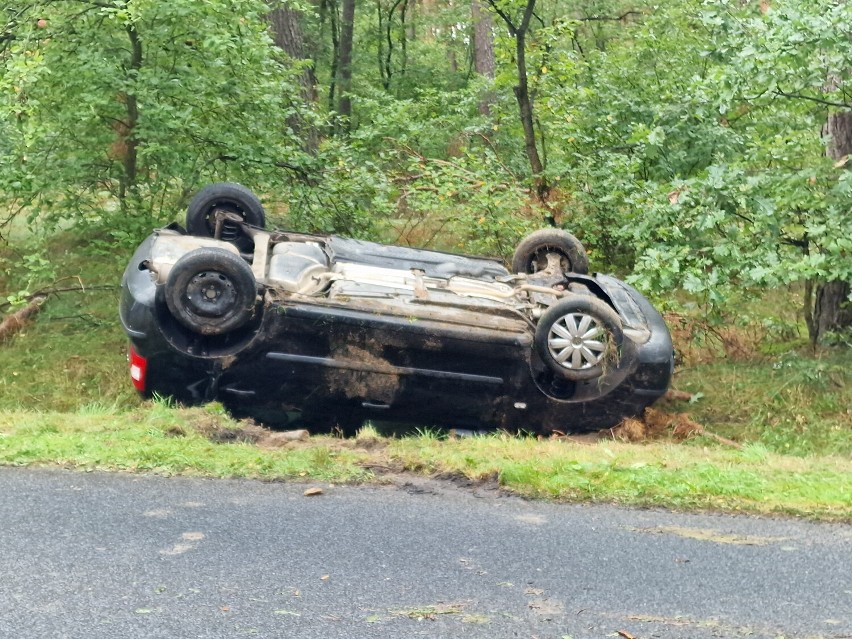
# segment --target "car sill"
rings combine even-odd
[[[273,360],[312,365],[330,368],[346,369],[363,372],[368,372],[389,375],[407,375],[495,385],[500,385],[504,382],[503,378],[456,372],[406,367],[399,367],[390,365],[376,366],[361,362],[354,361],[275,352],[266,353],[266,357]]]

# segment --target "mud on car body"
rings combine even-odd
[[[671,338],[660,314],[635,289],[609,275],[591,274],[581,242],[563,230],[547,229],[531,234],[517,246],[510,270],[497,260],[373,243],[333,236],[266,230],[264,210],[255,195],[238,184],[220,183],[203,188],[188,206],[186,230],[176,225],[155,231],[137,248],[123,276],[120,317],[131,344],[131,378],[143,395],[161,394],[189,404],[218,400],[237,416],[251,416],[268,425],[281,426],[296,420],[316,430],[336,426],[350,432],[367,419],[442,426],[517,429],[538,432],[578,432],[614,426],[625,416],[638,414],[667,390],[673,363]]]

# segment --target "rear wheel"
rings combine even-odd
[[[216,235],[217,213],[224,214],[219,231],[219,239],[233,243],[241,250],[246,251],[250,250],[253,244],[252,239],[243,231],[239,221],[261,228],[265,227],[265,212],[261,202],[253,192],[240,184],[223,182],[211,184],[201,189],[190,202],[187,211],[186,224],[188,232],[193,235],[214,237]]]
[[[256,283],[250,267],[243,259],[226,249],[205,247],[187,253],[176,262],[169,273],[165,287],[165,300],[171,313],[179,323],[194,332],[203,335],[221,335],[242,327],[253,317],[257,298]]]
[[[616,312],[604,302],[591,296],[574,296],[561,300],[547,309],[542,315],[536,327],[534,343],[539,356],[555,375],[567,380],[578,381],[594,379],[604,374],[607,367],[616,367],[619,362],[619,353],[623,339],[621,321]]]
[[[563,273],[587,274],[589,270],[588,258],[582,244],[575,236],[561,229],[542,229],[527,236],[518,244],[512,259],[512,272],[517,273],[532,274],[545,270],[552,262],[556,262]]]

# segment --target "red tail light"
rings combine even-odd
[[[139,392],[144,392],[146,379],[147,365],[147,359],[137,353],[131,345],[129,352],[130,375],[134,386]]]

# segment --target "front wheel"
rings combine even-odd
[[[203,247],[189,252],[178,260],[169,273],[165,286],[165,300],[170,312],[178,322],[195,333],[208,336],[224,334],[244,326],[254,315],[257,299],[257,288],[252,270],[244,260],[232,252],[222,248]]]
[[[575,295],[561,300],[548,308],[542,315],[536,327],[534,342],[537,352],[545,364],[558,376],[568,380],[579,381],[594,379],[603,375],[608,367],[618,367],[623,336],[621,321],[617,313],[606,303],[594,297]]]

